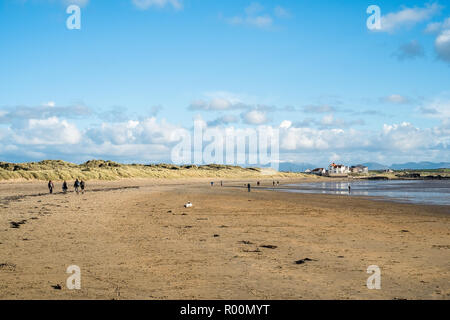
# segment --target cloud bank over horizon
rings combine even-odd
[[[141,163],[171,162],[171,149],[181,141],[176,132],[182,131],[189,135],[193,135],[193,128],[180,126],[166,119],[152,116],[110,121],[101,113],[95,113],[91,108],[84,106],[76,106],[62,107],[55,105],[32,107],[0,108],[0,153],[4,161],[37,161],[47,159],[60,159],[79,163],[91,159],[105,159],[119,161]],[[205,128],[232,129],[261,127],[269,132],[275,129],[279,130],[280,136],[279,145],[281,162],[308,163],[324,164],[333,161],[342,161],[354,164],[373,161],[391,164],[397,162],[430,161],[449,161],[450,131],[450,100],[442,101],[436,100],[431,102],[429,108],[417,109],[417,113],[424,114],[428,117],[441,119],[441,125],[429,128],[419,128],[408,122],[395,123],[387,122],[375,130],[366,130],[363,124],[347,121],[341,121],[334,115],[335,108],[321,107],[312,110],[311,106],[304,107],[302,113],[306,117],[316,110],[317,121],[303,122],[296,122],[286,119],[278,123],[269,119],[267,114],[274,111],[260,111],[256,109],[249,109],[239,115],[242,110],[237,110],[237,115],[227,114],[220,116],[213,121],[205,122],[200,114],[192,112],[193,119],[204,121]],[[397,103],[403,102],[399,97],[391,96],[391,100]],[[213,115],[221,114],[223,110],[233,110],[220,108]],[[204,141],[204,147],[211,142]],[[210,115],[209,111],[202,116]]]

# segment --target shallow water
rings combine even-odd
[[[361,180],[363,181],[339,182],[329,182],[309,183],[285,185],[283,189],[278,189],[281,191],[303,193],[319,193],[324,194],[349,195],[348,185],[351,186],[350,196],[360,196],[383,197],[394,201],[410,203],[441,205],[450,205],[450,180],[399,180],[373,181]]]

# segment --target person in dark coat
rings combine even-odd
[[[66,181],[64,181],[62,186],[62,190],[64,194],[67,193],[68,189],[68,185]]]
[[[248,192],[251,192],[251,186],[249,183],[247,186],[248,190]]]
[[[78,179],[77,178],[74,184],[75,192],[78,194],[79,193],[80,183]]]
[[[51,194],[53,193],[54,185],[52,181],[51,180],[48,182],[48,187],[50,195]]]
[[[85,186],[86,186],[85,182],[82,180],[81,179],[80,186],[82,194],[84,194],[85,190]]]

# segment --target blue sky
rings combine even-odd
[[[409,161],[450,161],[450,4],[445,1],[286,1],[124,0],[8,0],[0,2],[0,161],[32,161],[46,159],[61,159],[77,162],[98,158],[130,162],[170,161],[170,150],[176,142],[170,134],[181,127],[189,131],[195,119],[202,119],[210,126],[232,126],[238,128],[254,128],[260,126],[280,129],[280,161],[319,163],[338,161],[351,163],[374,161],[388,164]],[[66,7],[74,3],[81,7],[81,30],[68,30]],[[374,3],[381,8],[381,30],[368,30],[366,8]]]

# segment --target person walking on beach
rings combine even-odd
[[[62,190],[64,194],[66,194],[68,190],[68,186],[66,181],[64,181],[62,186]]]
[[[75,191],[78,195],[79,193],[80,183],[78,179],[77,178],[74,184]]]
[[[84,194],[85,190],[85,186],[86,186],[84,181],[82,179],[80,183],[81,193]]]
[[[251,192],[251,186],[249,183],[247,186],[248,190],[248,192]]]
[[[351,193],[351,187],[349,183],[348,187],[348,191],[350,195]]]
[[[49,193],[51,194],[53,193],[54,185],[52,181],[50,180],[48,184]]]

